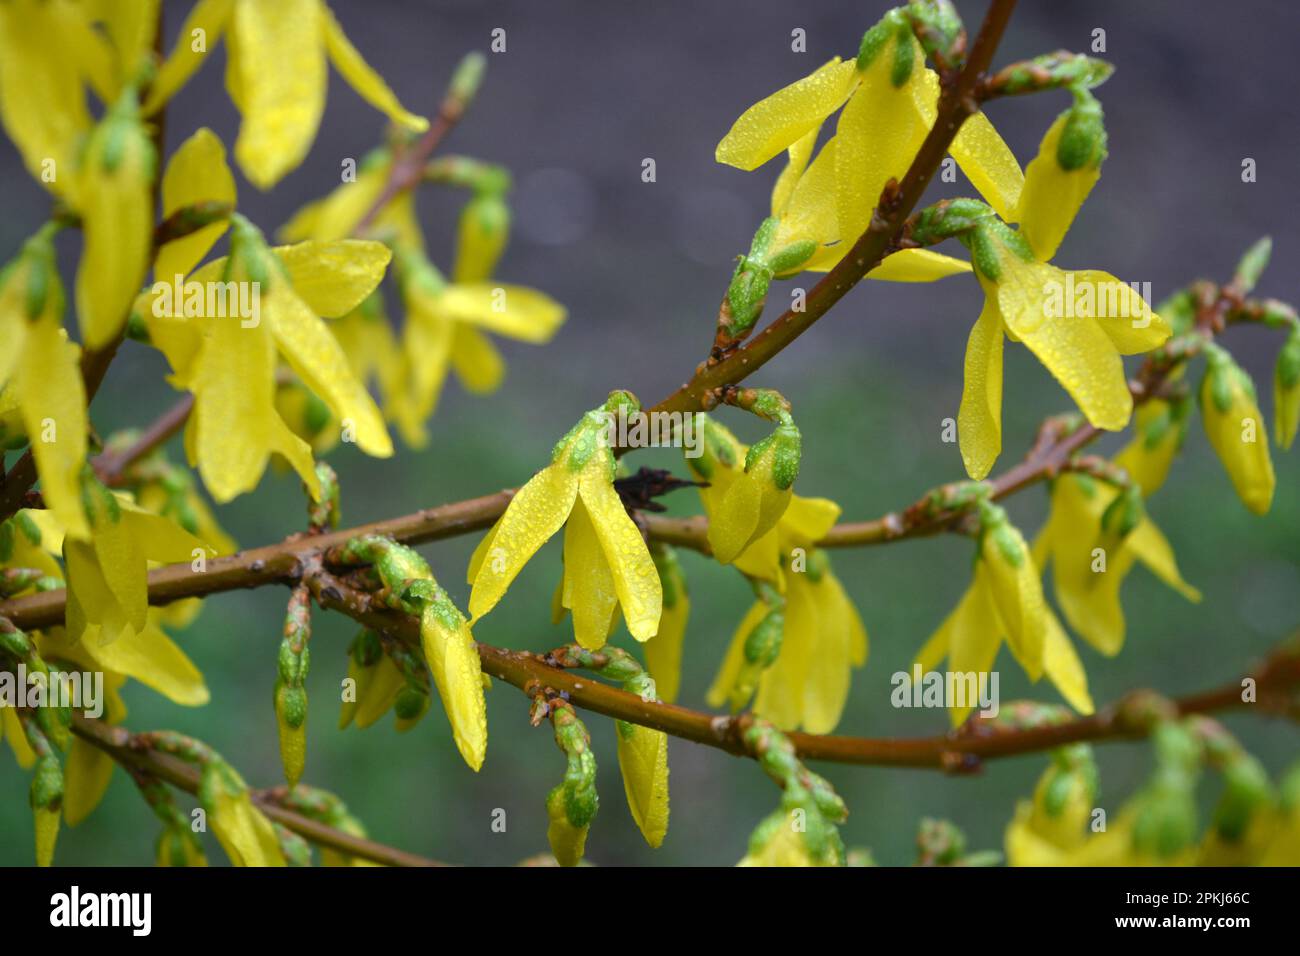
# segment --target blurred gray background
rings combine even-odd
[[[425,450],[378,462],[345,446],[330,457],[343,478],[344,523],[354,524],[521,483],[543,462],[555,438],[613,387],[628,387],[650,404],[678,385],[705,354],[729,271],[765,212],[776,163],[749,174],[713,163],[714,146],[743,108],[837,54],[850,57],[887,4],[830,2],[495,3],[332,0],[351,38],[411,109],[431,114],[456,60],[504,27],[508,51],[490,55],[485,88],[444,149],[503,163],[514,172],[515,235],[497,275],[544,289],[570,308],[569,322],[545,349],[501,341],[510,372],[498,394],[475,399],[449,383]],[[1300,18],[1293,3],[1022,2],[996,63],[1061,48],[1087,52],[1098,27],[1117,73],[1101,90],[1111,142],[1103,177],[1055,260],[1062,267],[1106,269],[1127,281],[1151,281],[1156,300],[1198,275],[1226,279],[1241,250],[1265,232],[1274,235],[1274,262],[1258,291],[1295,302],[1299,142],[1292,49]],[[940,442],[940,424],[959,404],[964,343],[982,301],[976,283],[960,277],[921,287],[865,282],[758,378],[792,398],[806,441],[800,493],[835,497],[854,520],[904,506],[929,487],[964,476],[956,446]],[[1081,649],[1098,703],[1139,685],[1179,694],[1224,682],[1300,623],[1300,454],[1277,458],[1278,494],[1265,520],[1244,510],[1195,422],[1177,470],[1150,508],[1205,602],[1195,607],[1138,570],[1124,587],[1130,641],[1116,660]],[[564,771],[549,730],[528,727],[526,698],[502,683],[489,696],[490,756],[477,776],[460,761],[438,704],[415,730],[399,737],[388,719],[366,731],[334,729],[350,621],[318,613],[313,641],[308,782],[340,793],[377,839],[451,862],[509,864],[546,849],[544,797]],[[207,675],[214,700],[200,711],[178,708],[135,684],[127,691],[132,729],[171,728],[209,740],[257,786],[281,780],[271,696],[285,591],[271,588],[214,597],[180,643]],[[915,736],[945,731],[944,713],[891,709],[889,685],[967,586],[971,542],[948,536],[832,556],[872,635],[870,661],[857,675],[840,733]],[[671,743],[672,826],[661,850],[648,850],[625,809],[610,720],[590,716],[604,799],[587,847],[596,864],[731,864],[743,854],[751,828],[776,805],[776,791],[754,764],[685,742]],[[931,772],[821,766],[852,808],[843,838],[888,863],[910,863],[920,817],[946,816],[967,830],[973,848],[998,848],[1016,798],[1029,793],[1045,761],[1037,756],[992,763],[982,775],[952,780]],[[384,121],[332,72],[327,111],[312,156],[268,195],[240,181],[240,209],[269,232],[301,205],[336,186],[342,157],[360,157],[383,136]],[[684,554],[693,600],[681,703],[699,705],[749,594],[738,574]],[[60,835],[58,863],[149,864],[157,826],[127,778],[117,773],[104,805],[79,828]],[[540,650],[569,639],[568,626],[550,627],[547,607],[560,565],[558,544],[549,545],[475,634],[487,643]],[[158,353],[128,344],[92,408],[100,432],[147,422],[173,401]],[[1018,459],[1043,415],[1069,408],[1069,400],[1024,348],[1007,348],[1003,467]],[[220,521],[246,547],[276,540],[303,526],[297,481],[269,472],[258,492],[219,509]],[[170,107],[168,150],[204,124],[233,144],[238,118],[222,86],[224,42]],[[48,214],[48,200],[0,138],[0,256],[7,259]],[[988,113],[1024,164],[1068,96],[1053,93],[994,103]],[[27,782],[6,753],[0,762],[0,864],[31,861]],[[1101,747],[1102,805],[1113,811],[1150,768],[1145,744]],[[1275,772],[1300,753],[1294,727],[1236,714],[1227,721]],[[1237,328],[1224,340],[1258,381],[1269,422],[1275,333]],[[419,203],[436,261],[447,266],[461,194],[426,188]],[[422,548],[439,579],[464,607],[464,570],[473,537]],[[1046,510],[1039,488],[1011,503],[1013,518],[1032,535]],[[1032,692],[1004,652],[1003,700]],[[168,50],[190,3],[167,0]],[[634,462],[683,469],[669,452],[640,452]],[[986,4],[958,3],[973,33]],[[693,492],[669,499],[680,514],[699,510]],[[1258,182],[1240,181],[1244,157],[1257,160]],[[640,181],[644,157],[656,159],[657,183]],[[791,52],[792,29],[806,30],[807,53]],[[506,833],[489,829],[495,807],[507,810]],[[727,418],[746,439],[760,434],[738,415]],[[1058,700],[1046,683],[1031,690],[1039,699]]]

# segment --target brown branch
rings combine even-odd
[[[1043,751],[1079,741],[1103,741],[1145,736],[1146,728],[1132,719],[1126,700],[1151,692],[1139,691],[1094,715],[1050,726],[1022,729],[1000,727],[993,719],[975,718],[949,734],[926,738],[898,739],[788,733],[801,758],[848,764],[921,768],[966,772],[976,769],[982,760]],[[744,731],[754,719],[748,714],[723,716],[649,700],[554,666],[540,655],[477,643],[483,671],[532,695],[547,688],[564,695],[575,706],[742,756],[751,756],[744,742]],[[323,571],[308,581],[320,606],[336,610],[373,629],[391,634],[418,648],[419,619],[371,606],[370,597]],[[1256,681],[1258,699],[1267,709],[1284,710],[1286,695],[1300,683],[1300,640],[1294,639],[1278,648],[1248,675]],[[1181,714],[1206,713],[1244,705],[1240,680],[1206,692],[1171,701]]]
[[[100,721],[77,717],[72,728],[74,733],[107,754],[124,767],[145,770],[152,776],[188,793],[195,794],[199,787],[199,773],[193,766],[171,755],[141,746],[125,728],[108,726]],[[285,808],[261,791],[252,791],[252,798],[265,815],[314,843],[348,855],[391,866],[442,866],[446,864],[347,833],[316,820]]]
[[[152,423],[127,447],[119,451],[105,451],[95,458],[92,464],[101,481],[109,485],[117,484],[132,465],[166,443],[185,426],[194,405],[194,395],[187,393]]]

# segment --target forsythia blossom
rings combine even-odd
[[[622,407],[634,412],[640,407],[630,393],[618,391],[601,407],[590,411],[553,449],[552,462],[518,490],[501,519],[479,545],[469,566],[469,581],[472,585],[469,608],[474,621],[491,612],[526,562],[561,526],[565,527],[563,606],[572,611],[576,639],[583,647],[593,649],[605,644],[616,612],[621,610],[631,635],[641,642],[651,639],[659,628],[663,595],[658,573],[639,529],[628,514],[613,485],[615,462],[608,444],[608,416]]]

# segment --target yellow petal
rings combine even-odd
[[[36,757],[27,740],[25,732],[15,709],[10,707],[0,707],[0,724],[3,728],[3,735],[6,739],[20,768],[29,769],[34,765]]]
[[[1148,518],[1141,522],[1124,540],[1124,548],[1130,551],[1164,583],[1194,603],[1199,603],[1202,594],[1182,578],[1171,545],[1153,521]]]
[[[99,666],[137,680],[181,706],[204,706],[211,698],[201,672],[156,623],[154,610],[140,632],[124,634],[121,638],[106,645],[91,641],[82,643],[85,651]]]
[[[228,43],[237,50],[238,104],[243,119],[234,154],[248,179],[260,189],[268,189],[301,163],[315,138],[325,103],[326,83],[323,4],[318,0],[278,0],[274,3],[240,1],[237,6]]]
[[[56,319],[48,315],[30,327],[16,383],[25,428],[29,436],[45,502],[71,538],[85,538],[89,533],[81,502],[80,477],[86,456],[88,427],[85,397],[79,362],[79,349],[68,341]]]
[[[1002,260],[1003,272],[992,291],[986,285],[986,295],[995,297],[1004,322],[1010,333],[1025,344],[1059,381],[1094,426],[1105,430],[1121,430],[1128,422],[1132,409],[1132,400],[1120,356],[1111,340],[1095,321],[1066,315],[1048,316],[1047,289],[1064,288],[1065,273],[1043,263],[1027,263],[1009,253]]]
[[[662,588],[657,571],[641,532],[628,514],[618,494],[613,487],[606,464],[598,452],[584,468],[579,483],[579,493],[586,508],[612,574],[621,610],[630,633],[639,641],[649,640],[658,630],[662,606]]]
[[[668,765],[668,739],[664,732],[616,720],[617,753],[629,808],[636,823],[647,843],[654,848],[660,847],[667,831],[669,814]]]
[[[753,704],[754,712],[784,730],[792,730],[804,725],[807,716],[805,708],[810,694],[810,676],[818,650],[818,641],[825,618],[817,601],[812,598],[802,575],[791,575],[788,585],[781,647],[776,661],[762,673]]]
[[[1014,219],[1019,221],[1021,229],[1038,259],[1045,261],[1052,259],[1081,206],[1100,176],[1100,165],[1068,171],[1061,168],[1057,160],[1057,149],[1069,113],[1058,116],[1042,140],[1037,156],[1028,166]]]
[[[215,46],[227,24],[236,0],[198,0],[191,10],[178,36],[175,48],[158,70],[150,87],[143,110],[146,115],[152,115],[184,85]]]
[[[386,152],[374,157],[363,158],[357,169],[356,180],[339,185],[325,197],[305,205],[276,233],[284,242],[295,243],[310,239],[325,242],[344,239],[351,234],[382,195],[388,180],[391,160]],[[389,206],[389,210],[403,201],[399,200]]]
[[[944,622],[949,631],[948,671],[960,675],[976,675],[974,680],[986,679],[992,669],[1005,628],[996,607],[985,562],[978,560],[974,574],[974,580],[951,618],[951,623]],[[951,702],[949,717],[954,726],[959,725],[974,707],[976,701],[967,699],[963,703]],[[969,681],[961,681],[961,687],[973,689]]]
[[[959,166],[982,196],[1005,222],[1016,222],[1015,213],[1025,178],[1014,155],[985,115],[978,111],[965,121],[954,138],[949,151]],[[937,74],[928,67],[915,72],[912,87],[917,108],[928,128],[935,123],[940,89]],[[921,59],[918,48],[915,52],[918,64]]]
[[[497,527],[489,557],[480,567],[473,583],[469,605],[473,620],[480,618],[496,606],[510,584],[531,557],[564,523],[573,507],[578,491],[579,477],[562,461],[540,471],[516,493]]]
[[[605,645],[611,617],[618,602],[615,580],[588,512],[580,497],[575,503],[565,528],[564,547],[564,571],[561,604],[572,611],[575,640],[584,648],[595,650]]]
[[[371,726],[386,714],[393,705],[399,691],[405,684],[405,678],[388,655],[384,654],[374,667],[368,669],[370,673],[364,683],[358,677],[356,707],[353,713],[355,725],[360,729]]]
[[[843,62],[836,56],[812,74],[774,93],[747,109],[736,121],[715,150],[716,161],[745,170],[753,170],[803,137],[845,101],[856,82],[856,64],[852,60]]]
[[[819,602],[818,629],[804,690],[802,727],[809,733],[822,734],[833,732],[838,723],[848,699],[850,688],[853,628],[850,618],[851,609],[832,573],[828,569],[819,583],[805,582],[807,575],[793,575],[787,596],[788,602],[805,590],[810,600]]]
[[[468,625],[462,616],[446,600],[439,605],[427,605],[421,620],[421,639],[426,658],[451,725],[457,748],[471,769],[479,771],[485,758],[487,743],[487,719],[480,659]]]
[[[1182,442],[1183,427],[1171,417],[1172,411],[1169,402],[1152,398],[1136,408],[1134,419],[1134,438],[1114,458],[1114,463],[1125,471],[1141,490],[1144,496],[1149,497],[1163,485]]]
[[[842,513],[840,506],[830,499],[807,497],[793,495],[779,523],[779,529],[781,533],[804,544],[813,544],[821,540],[832,529]]]
[[[428,120],[404,109],[393,92],[379,75],[370,66],[352,44],[328,7],[321,3],[326,49],[335,67],[352,88],[364,99],[395,122],[414,132],[423,132],[429,127]]]
[[[970,264],[963,260],[951,257],[926,249],[906,249],[891,254],[867,274],[868,278],[887,281],[906,282],[931,282],[957,274],[972,272]]]
[[[107,753],[79,738],[73,738],[64,770],[63,814],[68,826],[75,826],[85,819],[100,803],[110,781],[115,762]]]
[[[647,668],[654,679],[659,697],[670,704],[676,700],[679,692],[683,643],[690,612],[690,603],[684,580],[679,577],[676,581],[664,584],[664,602],[658,631],[654,637],[645,644],[645,653]]]
[[[236,794],[229,794],[224,789],[219,792],[210,813],[210,822],[214,833],[235,866],[284,866],[285,862],[272,825],[262,812],[254,807],[246,789]]]
[[[161,187],[164,218],[189,205],[209,201],[234,203],[237,197],[233,176],[227,164],[225,146],[210,129],[202,127],[178,148],[167,165]],[[155,277],[159,282],[172,283],[177,276],[187,276],[228,229],[228,222],[224,220],[204,227],[188,236],[166,243],[159,249],[155,263]]]
[[[40,867],[51,867],[60,824],[60,809],[34,808],[35,849],[36,865]]]
[[[960,450],[968,475],[975,480],[983,480],[989,473],[1001,452],[1001,415],[1003,372],[1003,332],[1002,321],[995,302],[986,300],[984,307],[968,338],[962,396],[957,422]]]
[[[378,457],[392,456],[393,448],[379,409],[361,381],[353,375],[346,356],[324,322],[284,282],[274,282],[264,300],[265,316],[281,353],[299,376],[332,410],[347,432],[350,427],[358,445],[365,453]]]
[[[1047,609],[1042,594],[1040,575],[1022,535],[1013,525],[1005,524],[984,533],[980,565],[984,568],[989,590],[1006,631],[1007,640],[1013,654],[1035,681],[1041,674]]]
[[[881,53],[862,76],[861,83],[841,113],[837,128],[837,217],[841,239],[851,244],[866,230],[885,183],[891,178],[902,181],[928,131],[928,126],[917,107],[910,83],[900,88],[894,86],[890,75],[893,57]]]
[[[292,245],[275,247],[273,251],[288,273],[294,291],[316,315],[329,318],[346,315],[356,309],[379,286],[393,255],[384,243],[367,240],[340,239],[332,241],[305,241]]]
[[[421,297],[411,297],[407,299],[408,316],[403,332],[402,348],[404,361],[398,386],[389,398],[386,410],[390,418],[395,421],[405,441],[413,447],[422,447],[426,440],[424,423],[435,409],[446,377],[455,324],[439,313],[428,300]]]
[[[1080,714],[1089,715],[1094,712],[1094,705],[1088,691],[1087,678],[1081,661],[1057,618],[1049,609],[1046,615],[1047,624],[1043,652],[1043,664],[1044,672],[1068,703]]]
[[[489,338],[477,329],[463,323],[457,323],[452,335],[450,359],[457,376],[467,390],[479,394],[490,393],[498,388],[504,376],[505,370],[504,362],[495,346]]]
[[[565,308],[541,291],[519,286],[483,282],[450,285],[438,296],[437,309],[448,318],[474,325],[491,332],[535,344],[548,342],[566,318]]]

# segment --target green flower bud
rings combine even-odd
[[[1107,136],[1104,125],[1104,116],[1100,102],[1084,89],[1076,89],[1075,94],[1075,104],[1070,110],[1057,147],[1057,162],[1063,170],[1068,171],[1099,166],[1107,156]]]
[[[1253,757],[1244,755],[1228,763],[1223,772],[1225,787],[1215,812],[1214,824],[1217,830],[1226,840],[1237,841],[1243,838],[1253,817],[1258,810],[1270,804],[1273,793],[1266,769]]]
[[[1274,376],[1275,442],[1283,449],[1290,449],[1300,426],[1300,326],[1291,332],[1277,357]]]
[[[1265,236],[1255,242],[1244,254],[1238,264],[1235,273],[1235,280],[1243,294],[1251,291],[1255,286],[1270,260],[1272,249],[1271,237]]]

